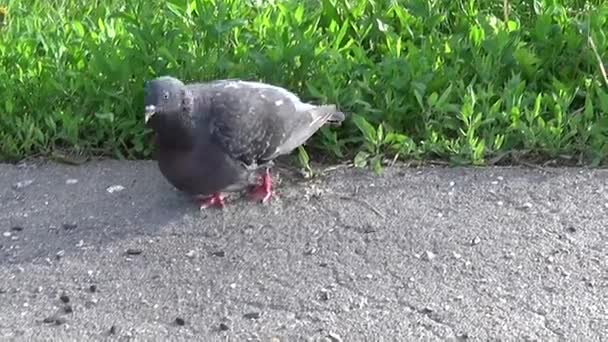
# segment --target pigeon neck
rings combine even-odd
[[[160,146],[168,148],[191,148],[193,145],[193,128],[188,119],[177,116],[163,116],[158,120],[156,129],[157,135],[157,140]]]

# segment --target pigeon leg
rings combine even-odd
[[[209,196],[197,196],[196,199],[199,204],[201,210],[203,210],[211,207],[222,208],[225,206],[224,197],[219,193],[215,193]]]
[[[268,167],[265,172],[261,177],[262,181],[261,184],[257,185],[250,193],[250,197],[255,200],[264,203],[268,201],[272,197],[273,193],[272,188],[272,179]]]

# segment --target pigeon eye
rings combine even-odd
[[[164,99],[169,99],[169,93],[167,92],[166,91],[163,95]]]

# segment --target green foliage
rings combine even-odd
[[[380,169],[386,158],[445,158],[457,163],[486,164],[490,159],[517,150],[548,158],[582,155],[595,164],[601,163],[608,150],[606,135],[608,131],[608,83],[599,64],[608,62],[608,5],[598,1],[562,0],[510,0],[505,10],[503,1],[351,0],[266,1],[226,0],[114,1],[56,0],[52,1],[8,0],[0,29],[0,159],[12,160],[36,153],[49,153],[58,149],[101,152],[120,157],[135,158],[151,156],[150,132],[144,128],[142,112],[143,81],[167,73],[188,81],[235,78],[264,81],[287,87],[309,101],[337,103],[350,117],[339,130],[324,128],[310,143],[337,158],[354,158],[355,164]],[[299,159],[307,164],[309,156],[300,148]]]

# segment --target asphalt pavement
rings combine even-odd
[[[0,340],[7,341],[496,341],[599,341],[608,336],[608,194],[606,170],[570,168],[555,169],[507,168],[390,167],[380,175],[354,168],[337,168],[308,181],[279,169],[278,196],[266,206],[239,197],[229,198],[225,210],[201,210],[187,197],[176,191],[162,178],[154,161],[122,161],[104,160],[75,166],[39,161],[18,165],[0,164]]]

